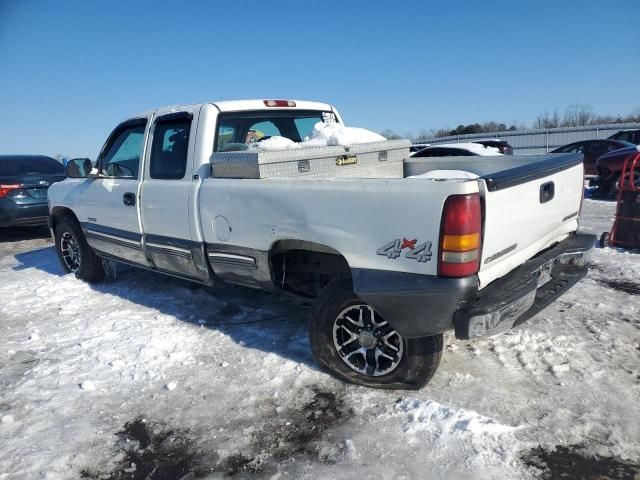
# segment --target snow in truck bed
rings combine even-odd
[[[253,145],[253,148],[266,151],[296,149],[303,148],[315,148],[329,146],[348,146],[363,143],[385,141],[386,138],[376,133],[366,129],[355,127],[347,127],[338,123],[327,123],[319,122],[314,125],[312,132],[301,142],[295,142],[286,137],[278,136],[274,136]]]
[[[10,243],[0,239],[0,479],[153,478],[219,478],[223,475],[279,479],[378,478],[516,479],[541,477],[546,464],[556,478],[564,467],[577,476],[592,477],[602,468],[622,468],[632,479],[640,459],[640,265],[640,255],[599,248],[588,277],[527,324],[502,336],[470,343],[446,336],[443,362],[430,385],[418,392],[377,391],[344,384],[319,371],[309,352],[304,307],[268,294],[237,288],[211,293],[198,286],[134,269],[119,269],[117,277],[92,286],[63,274],[47,238]],[[613,202],[585,200],[582,228],[599,234],[612,225]]]

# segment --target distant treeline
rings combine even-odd
[[[613,123],[625,123],[640,122],[640,108],[628,116],[602,115],[595,114],[592,106],[580,104],[573,104],[568,107],[561,116],[556,109],[551,112],[546,110],[537,116],[530,128],[525,123],[509,124],[493,121],[463,125],[458,125],[455,129],[445,128],[422,130],[415,134],[409,133],[403,136],[389,129],[380,133],[388,139],[408,138],[415,142],[419,142],[427,139],[447,136],[482,133],[490,133],[504,131],[523,130],[529,128],[539,129],[563,127],[572,127]]]

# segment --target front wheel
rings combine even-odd
[[[65,219],[57,223],[55,230],[55,241],[56,251],[60,262],[65,272],[75,274],[76,278],[92,283],[97,282],[103,279],[105,275],[101,259],[96,255],[85,239],[81,229],[77,223],[70,220]]]
[[[310,341],[315,358],[321,366],[337,377],[345,381],[373,388],[402,389],[418,389],[425,385],[433,376],[441,359],[443,340],[442,334],[416,339],[404,339],[374,308],[356,296],[352,289],[351,281],[337,281],[327,286],[319,295],[314,305],[309,325]]]

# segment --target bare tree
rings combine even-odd
[[[534,124],[535,128],[543,129],[554,128],[558,127],[560,123],[559,116],[556,109],[552,113],[546,110],[540,114],[539,114]]]
[[[574,127],[588,125],[591,121],[594,115],[592,106],[580,104],[572,104],[566,109],[561,126],[566,127]]]
[[[403,137],[392,130],[391,129],[387,129],[379,133],[388,140],[395,140],[403,138]]]

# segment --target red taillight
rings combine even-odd
[[[289,100],[264,100],[263,103],[268,107],[295,107],[296,105],[297,104],[293,101]]]
[[[2,198],[6,196],[9,192],[13,190],[20,189],[21,185],[14,184],[12,185],[0,185],[0,198]]]
[[[480,197],[478,193],[462,195],[454,195],[447,198],[444,205],[440,237],[440,246],[438,272],[439,276],[454,277],[465,277],[477,273],[479,269],[482,239],[482,215]]]

